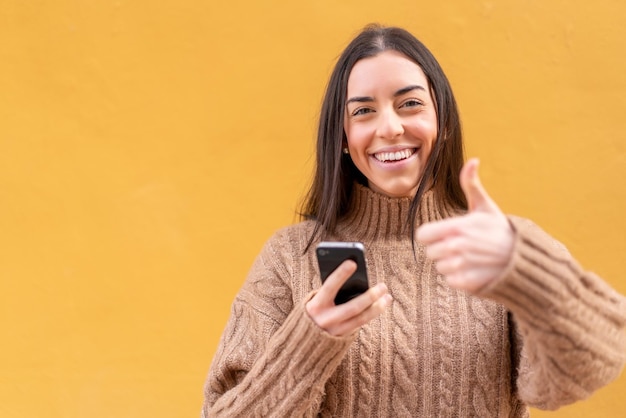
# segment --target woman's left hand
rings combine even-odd
[[[514,232],[508,220],[483,187],[477,173],[479,161],[471,158],[464,166],[460,175],[461,184],[468,202],[468,214],[422,225],[417,232],[417,240],[426,245],[426,255],[435,261],[437,270],[446,277],[450,286],[471,292],[476,292],[502,275],[511,258],[514,241]]]

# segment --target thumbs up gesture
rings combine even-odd
[[[464,165],[460,175],[460,181],[468,203],[468,214],[422,225],[417,232],[417,240],[426,245],[426,255],[435,261],[437,270],[446,277],[450,286],[471,292],[476,292],[486,285],[500,276],[504,271],[511,257],[514,241],[514,232],[506,217],[484,189],[478,175],[478,159],[471,159]]]

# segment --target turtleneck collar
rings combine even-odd
[[[348,214],[340,221],[337,230],[340,237],[345,239],[365,241],[380,240],[395,240],[409,238],[411,234],[408,225],[409,210],[412,197],[392,198],[375,192],[363,185],[355,183],[352,192]],[[437,202],[433,190],[429,190],[422,196],[421,201],[416,213],[415,228],[424,223],[443,219],[459,212],[453,209],[443,206]]]

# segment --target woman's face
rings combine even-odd
[[[426,164],[437,136],[437,120],[435,106],[430,93],[430,87],[424,74],[419,66],[397,51],[385,51],[375,56],[358,61],[353,68],[348,79],[346,110],[344,126],[347,139],[347,145],[352,160],[361,173],[368,179],[368,186],[375,191],[391,197],[411,197],[415,195]]]

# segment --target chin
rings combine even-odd
[[[385,188],[379,187],[371,188],[375,191],[382,194],[392,198],[401,198],[406,197],[413,198],[417,190],[417,186],[413,187],[391,187]]]

